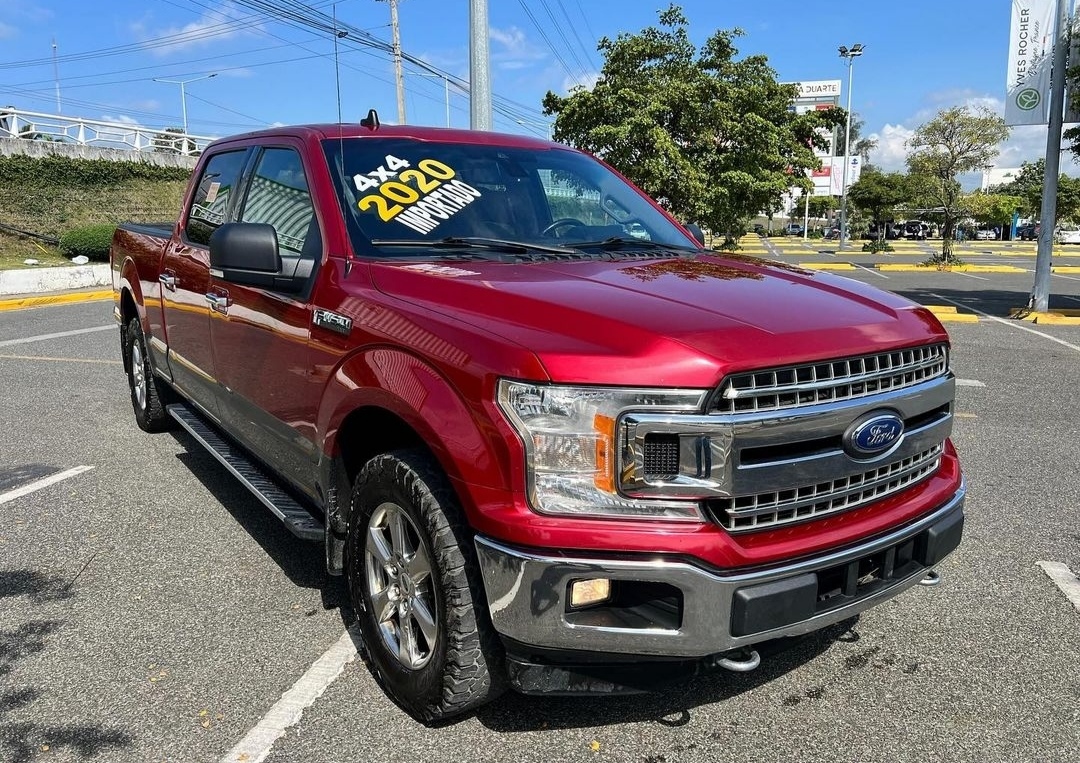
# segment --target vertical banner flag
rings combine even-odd
[[[1049,98],[1056,7],[1058,0],[1012,0],[1012,15],[1010,28],[1005,121],[1008,126],[1021,125],[1046,124]]]

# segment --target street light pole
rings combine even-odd
[[[451,126],[450,109],[450,99],[449,86],[450,82],[449,78],[440,74],[431,72],[417,72],[418,76],[427,77],[434,77],[442,79],[444,83],[445,115],[445,126],[449,128]]]
[[[182,124],[185,137],[189,133],[186,106],[186,84],[193,82],[216,77],[217,72],[206,75],[184,80],[175,80],[160,78],[154,78],[154,81],[171,84],[180,84],[182,108]]]
[[[847,114],[846,119],[844,163],[842,177],[842,190],[840,232],[840,250],[846,249],[849,245],[848,234],[847,205],[848,181],[849,176],[852,99],[853,67],[854,59],[863,54],[864,46],[857,42],[850,49],[845,46],[839,46],[839,53],[841,57],[847,59],[848,73]]]

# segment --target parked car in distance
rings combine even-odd
[[[997,234],[995,230],[991,229],[979,229],[975,231],[974,240],[997,240]]]
[[[797,223],[788,223],[783,229],[783,235],[801,236],[804,232],[804,229],[802,225]]]
[[[755,223],[752,227],[752,231],[754,234],[763,235],[766,231],[765,226],[760,223]]]
[[[1017,228],[1017,238],[1020,240],[1027,240],[1032,241],[1037,239],[1040,231],[1041,227],[1038,223],[1028,223]]]
[[[911,220],[904,223],[904,236],[909,239],[914,240],[925,240],[929,232],[929,224],[923,222],[918,220]]]
[[[1056,232],[1056,239],[1059,244],[1080,244],[1080,225],[1061,225]]]

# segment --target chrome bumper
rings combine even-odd
[[[769,569],[723,575],[683,562],[663,560],[616,560],[546,556],[509,547],[482,536],[475,541],[494,627],[501,635],[524,645],[547,649],[650,656],[698,658],[775,638],[804,634],[843,620],[896,595],[918,582],[958,544],[962,530],[965,489],[963,485],[949,501],[930,514],[901,529],[852,548]],[[571,582],[591,578],[609,578],[616,592],[621,588],[633,592],[627,601],[574,610],[568,605]],[[638,593],[664,591],[654,607]]]

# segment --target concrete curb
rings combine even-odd
[[[106,263],[91,265],[9,270],[0,271],[0,295],[15,295],[62,291],[111,285],[110,265]]]

